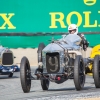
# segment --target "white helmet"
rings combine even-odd
[[[78,28],[76,24],[70,24],[68,28],[69,33],[73,30],[75,30],[75,33],[73,34],[77,34],[78,32]]]

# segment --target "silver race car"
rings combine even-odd
[[[84,87],[85,81],[85,69],[83,57],[83,50],[81,46],[79,45],[81,41],[81,39],[78,35],[72,34],[70,34],[66,36],[63,36],[63,38],[59,40],[56,40],[52,39],[51,43],[46,46],[45,47],[44,43],[40,43],[38,49],[38,67],[35,71],[34,75],[31,74],[31,70],[29,62],[27,58],[25,57],[22,58],[20,66],[20,75],[21,85],[24,93],[26,93],[30,91],[31,85],[31,80],[39,80],[41,81],[41,85],[43,90],[48,90],[50,82],[54,82],[58,84],[60,84],[69,79],[73,79],[74,81],[75,86],[76,90],[80,90]]]
[[[13,68],[11,68],[12,64],[13,64],[14,60],[13,52],[9,49],[5,47],[1,46],[0,47],[0,75],[8,75],[8,77],[12,77],[14,72]]]

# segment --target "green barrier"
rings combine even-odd
[[[30,35],[32,34],[36,33],[37,34],[38,32],[45,33],[60,32],[60,33],[64,32],[68,32],[68,25],[72,23],[73,23],[77,24],[79,28],[79,32],[100,32],[100,0],[1,0],[0,3],[0,43],[6,47],[15,48],[21,47],[22,48],[28,48],[26,47],[36,48],[40,42],[45,42],[45,44],[46,44],[50,43],[47,41],[52,38],[52,35],[46,36],[47,35],[43,36],[39,35],[40,36]],[[90,43],[90,46],[94,46],[98,44],[100,44],[100,35],[98,34],[89,35],[86,35],[86,37]],[[59,38],[62,36],[58,35],[55,35],[55,38]],[[23,33],[30,34],[26,36],[21,36],[24,35],[21,33]],[[15,34],[18,33],[17,35]],[[4,34],[5,36],[2,35]]]
[[[0,42],[3,46],[11,48],[37,48],[39,43],[42,42],[44,42],[46,44],[50,43],[49,39],[50,41],[52,38],[52,36],[4,36],[0,36]],[[55,39],[60,38],[61,38],[61,35],[57,36],[53,36]]]
[[[51,42],[48,40],[51,40],[53,36],[54,39],[59,39],[63,36],[59,35],[55,35],[51,36],[50,35],[48,36],[0,36],[0,44],[1,44],[6,47],[13,48],[37,48],[40,42],[44,42],[46,45]],[[94,45],[100,44],[100,42],[99,43],[97,42],[100,41],[100,37],[100,34],[93,34],[89,35],[90,34],[86,35],[85,36],[90,43],[90,45],[91,47],[96,46]]]
[[[100,33],[100,9],[99,4],[100,6],[100,0],[1,0],[0,3],[0,32],[14,32],[12,33],[19,32],[26,32],[24,33],[31,32],[67,32],[68,25],[71,23],[76,23],[79,27],[79,31],[82,32],[89,32],[94,31],[92,32],[99,31]]]

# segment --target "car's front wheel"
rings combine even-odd
[[[14,76],[13,75],[13,73],[11,73],[7,76],[10,77]]]
[[[21,85],[24,93],[26,93],[30,92],[31,84],[31,80],[30,75],[31,77],[31,71],[29,62],[27,58],[25,57],[23,57],[21,61],[20,68],[20,75]]]
[[[74,66],[74,85],[75,83],[76,90],[80,90],[84,87],[85,81],[85,68],[83,59],[81,55],[77,55],[75,59]]]
[[[93,69],[93,75],[95,86],[96,88],[100,88],[100,55],[96,55],[94,58]]]

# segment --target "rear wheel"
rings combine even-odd
[[[82,56],[81,55],[77,55],[75,59],[74,66],[74,82],[76,89],[76,90],[80,90],[84,87],[85,79],[85,68]]]
[[[38,47],[38,52],[37,50],[38,56],[38,62],[42,62],[42,51],[45,47],[44,43],[40,43]]]
[[[31,84],[31,80],[30,75],[31,77],[31,71],[29,62],[27,58],[25,57],[23,57],[21,61],[20,68],[20,75],[21,85],[24,93],[26,93],[30,92]]]
[[[95,86],[96,88],[100,88],[100,55],[96,55],[94,58],[93,69],[93,74]]]
[[[42,80],[41,81],[41,85],[43,90],[48,90],[50,81],[48,79],[44,79]]]

